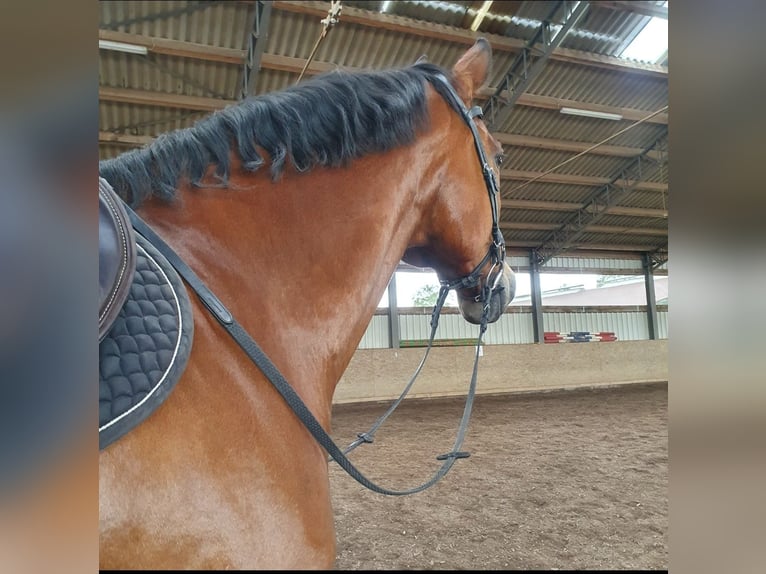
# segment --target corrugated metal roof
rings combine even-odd
[[[606,55],[616,55],[626,35],[646,18],[627,12],[601,8],[597,3],[591,3],[587,12],[564,39],[561,45],[564,48],[576,49]],[[503,32],[508,35],[529,40],[543,21],[547,19],[555,2],[525,2],[517,14],[512,17]],[[555,24],[562,22],[564,17],[563,9],[558,9],[551,21],[553,34],[557,31]]]
[[[531,210],[511,208],[504,208],[502,213],[501,220],[503,222],[530,223],[559,224],[561,223],[562,216],[561,212],[538,210]]]
[[[587,176],[601,176],[605,173],[617,173],[631,162],[631,158],[625,158],[595,155],[582,155],[577,158],[575,153],[550,150],[546,150],[524,147],[504,146],[506,156],[502,166],[504,170],[533,171],[544,172],[566,162],[555,170],[554,174],[563,174]]]
[[[99,112],[99,121],[101,130],[123,134],[156,136],[166,132],[190,126],[197,120],[205,116],[207,112],[148,106],[138,106],[117,102],[105,102],[100,105]],[[126,148],[122,146],[120,150],[124,152]]]
[[[498,132],[510,133],[595,144],[602,142],[629,126],[632,122],[590,118],[562,114],[558,111],[517,105],[513,109],[506,124],[494,127]],[[609,145],[643,148],[649,145],[667,130],[667,126],[647,122],[635,126],[624,133],[609,140]]]
[[[458,27],[468,27],[473,19],[476,10],[470,7],[476,2],[466,1],[434,2],[416,1],[396,1],[390,2],[386,13],[409,17],[418,20],[448,25]],[[355,5],[369,9],[376,4],[383,4],[375,2],[349,2],[350,5]],[[379,11],[380,7],[374,10]]]
[[[503,180],[501,187],[502,199],[516,199],[538,201],[578,202],[585,201],[594,190],[588,186],[561,184],[551,184],[536,182],[525,185],[525,182],[521,180]]]
[[[595,104],[607,106],[623,107],[646,111],[647,115],[663,107],[668,101],[668,83],[666,79],[653,77],[625,75],[619,71],[601,68],[590,67],[553,60],[548,62],[541,74],[531,83],[526,93],[575,100],[584,104]]]
[[[668,104],[668,76],[639,72],[602,62],[587,65],[588,56],[616,56],[650,18],[628,11],[595,3],[562,43],[564,49],[581,51],[578,63],[550,58],[539,76],[532,81],[504,124],[491,127],[494,132],[595,145],[633,124],[630,120],[616,121],[564,115],[524,100],[524,96],[538,96],[550,101],[575,102],[578,107],[601,106],[651,113]],[[341,19],[320,44],[313,61],[317,66],[377,69],[408,65],[424,55],[432,62],[449,68],[467,49],[465,35],[482,2],[434,2],[394,1],[381,17],[382,2],[342,2],[346,11],[356,9],[357,22]],[[100,29],[245,51],[257,2],[117,1],[100,3]],[[100,50],[99,79],[101,87],[224,100],[239,98],[244,66],[151,52],[147,56]],[[321,14],[331,2],[296,2],[273,6],[262,68],[256,72],[255,94],[277,91],[295,83],[301,67],[311,53],[321,29]],[[504,171],[540,173],[553,169],[550,179],[566,175],[611,181],[632,162],[631,158],[589,153],[564,165],[576,152],[505,144]],[[502,198],[510,205],[513,200],[564,203],[567,209],[502,209],[503,222],[563,224],[573,216],[575,209],[598,193],[600,186],[540,181],[526,185],[522,179],[502,178]],[[121,103],[104,98],[99,105],[100,130],[133,136],[154,136],[190,125],[210,112],[180,107]],[[476,35],[487,33],[523,41],[529,39],[554,2],[495,2]],[[645,122],[608,141],[608,145],[643,150],[667,132],[666,124]],[[577,241],[604,244],[661,247],[667,245],[667,237],[652,235],[588,233]],[[667,210],[667,192],[639,190],[620,195],[615,204],[626,208]],[[629,216],[600,215],[598,226],[667,229],[667,219]],[[495,49],[489,86],[492,90],[501,82],[519,50]],[[509,230],[505,235],[519,241],[542,241],[551,235],[547,230]],[[647,162],[641,181],[668,184],[668,163],[659,170]],[[130,149],[129,145],[100,142],[100,157],[107,158]],[[388,18],[386,26],[376,25],[378,18]],[[430,28],[421,33],[414,33],[427,22]]]
[[[667,219],[659,217],[650,218],[648,217],[636,217],[616,215],[604,215],[599,221],[600,225],[629,229],[634,228],[650,228],[663,229],[667,230]]]
[[[238,98],[242,74],[242,67],[216,62],[196,61],[185,58],[156,54],[146,56],[109,51],[100,57],[99,76],[101,86],[147,90],[155,92],[179,94],[232,100]]]
[[[250,2],[198,2],[176,1],[117,1],[99,3],[101,17],[100,28],[157,37],[173,39],[220,47],[245,49],[249,26],[256,3]]]

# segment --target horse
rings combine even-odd
[[[356,349],[399,261],[435,270],[441,280],[456,287],[461,315],[470,323],[495,322],[513,297],[516,279],[505,260],[487,256],[505,247],[498,226],[499,192],[487,185],[498,180],[502,148],[476,113],[466,114],[478,89],[486,82],[491,64],[491,45],[480,37],[448,70],[427,62],[381,71],[332,71],[277,92],[251,97],[207,116],[191,127],[164,134],[147,146],[100,162],[99,172],[121,198],[197,273],[265,352],[325,430],[330,430],[333,392]],[[99,452],[100,566],[105,569],[329,569],[334,565],[336,544],[327,455],[263,373],[225,332],[200,298],[193,298],[194,343],[183,376],[162,405],[136,428]],[[486,301],[478,295],[491,282],[494,288]]]

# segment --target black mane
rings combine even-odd
[[[187,177],[193,185],[200,185],[210,164],[216,166],[215,175],[223,187],[227,185],[230,167],[229,153],[236,149],[245,169],[255,171],[265,163],[255,146],[265,149],[272,159],[270,168],[272,179],[278,179],[288,161],[299,171],[307,171],[318,165],[335,167],[345,165],[352,159],[411,143],[420,129],[425,128],[428,120],[425,83],[438,74],[450,77],[441,68],[425,62],[403,69],[356,73],[334,71],[281,91],[249,98],[200,120],[192,127],[163,134],[148,146],[99,163],[99,172],[125,200],[134,207],[153,194],[167,200],[174,198],[180,177]]]

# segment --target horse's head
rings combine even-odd
[[[436,113],[449,114],[442,119],[448,127],[447,134],[437,129],[440,136],[433,175],[435,185],[427,207],[426,225],[417,231],[402,260],[414,265],[432,267],[443,285],[456,289],[461,315],[471,323],[480,324],[486,308],[486,322],[496,322],[513,298],[516,284],[514,273],[505,261],[505,244],[499,228],[499,165],[502,158],[502,146],[491,135],[481,118],[481,108],[471,108],[475,93],[486,82],[491,62],[491,47],[486,40],[480,39],[456,62],[449,79],[437,77],[431,84],[438,93],[432,100],[446,102],[447,106],[431,106],[433,122],[437,122]]]

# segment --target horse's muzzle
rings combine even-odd
[[[512,300],[515,294],[516,284],[516,279],[514,273],[508,264],[504,262],[502,274],[499,277],[490,299],[490,306],[488,314],[488,322],[491,323],[498,320],[507,306]],[[483,303],[472,298],[462,298],[458,293],[458,303],[460,311],[467,322],[480,325],[483,311]]]

